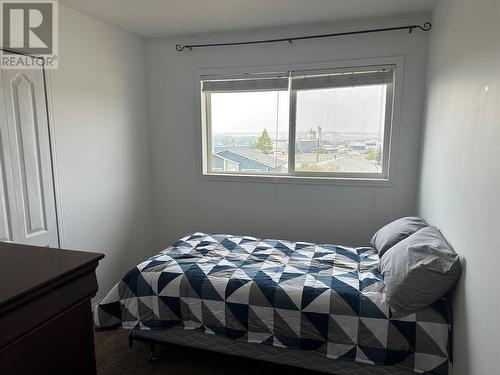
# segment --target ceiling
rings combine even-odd
[[[404,14],[412,14],[432,11],[438,0],[58,0],[63,4],[114,26],[146,38],[152,37],[181,35],[290,25],[382,16],[394,16]]]

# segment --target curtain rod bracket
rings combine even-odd
[[[175,47],[178,52],[182,52],[186,48],[191,51],[195,48],[230,46],[242,45],[261,44],[270,43],[287,42],[292,45],[294,41],[301,40],[335,37],[341,36],[363,34],[391,31],[404,30],[408,30],[411,35],[414,29],[419,29],[426,32],[432,28],[431,22],[426,22],[422,25],[416,25],[418,24],[385,28],[362,30],[343,32],[326,34],[322,34],[305,36],[286,38],[271,39],[247,41],[236,42],[216,43],[185,45],[177,44]]]

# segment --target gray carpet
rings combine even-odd
[[[157,351],[159,358],[158,362],[151,365],[147,363],[147,357],[148,351],[144,344],[136,342],[131,350],[128,346],[128,332],[123,331],[96,332],[95,340],[98,375],[160,375],[226,375],[254,375],[258,373],[266,374],[273,373],[282,373],[286,371],[287,375],[319,375],[319,373],[247,359],[178,346],[158,347]]]

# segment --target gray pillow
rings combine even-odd
[[[375,233],[371,240],[371,244],[375,247],[379,254],[379,258],[383,256],[385,252],[402,240],[406,238],[419,230],[428,226],[428,224],[422,219],[418,217],[405,217],[394,221],[384,226]]]
[[[396,244],[381,258],[380,266],[386,287],[387,299],[390,306],[397,310],[408,312],[418,311],[430,305],[444,295],[452,288],[459,278],[461,271],[460,256],[453,251],[437,228],[432,227],[422,229]]]

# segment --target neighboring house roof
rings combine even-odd
[[[372,161],[366,159],[360,155],[351,155],[347,154],[335,159],[326,161],[318,163],[325,167],[337,167],[340,172],[353,172],[376,173],[381,171]]]
[[[222,156],[218,154],[213,154],[213,157],[216,157],[226,161],[234,164],[239,165],[239,163],[235,161]],[[223,150],[219,152],[225,151],[226,150]]]
[[[285,165],[286,163],[284,160],[277,159],[273,156],[267,155],[255,149],[247,148],[228,148],[221,151],[216,154],[220,156],[220,154],[224,153],[224,157],[228,158],[227,152],[242,156],[243,157],[264,165],[268,167],[273,168]]]

